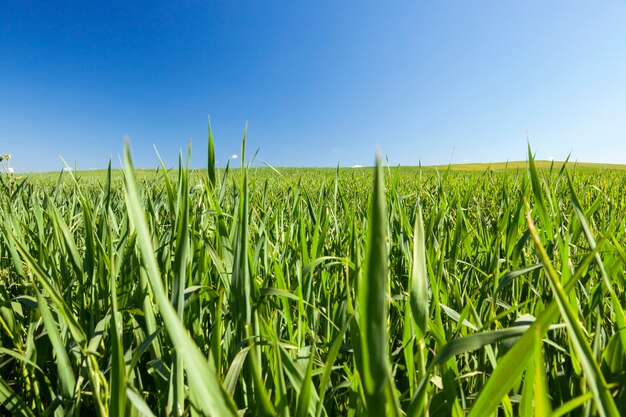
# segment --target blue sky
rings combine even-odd
[[[247,120],[249,153],[260,147],[258,159],[276,166],[330,166],[371,165],[377,147],[394,164],[404,165],[523,160],[526,156],[526,129],[538,159],[563,159],[570,153],[578,161],[626,163],[626,1],[459,1],[405,2],[321,1],[180,2],[173,4],[146,2],[8,2],[0,0],[0,153],[13,153],[16,172],[60,170],[59,155],[80,169],[103,168],[111,157],[117,166],[126,134],[130,139],[136,166],[156,168],[155,144],[168,165],[175,165],[179,153],[192,140],[192,166],[205,166],[207,115],[211,115],[218,159],[222,167],[230,155],[238,154],[244,126]]]

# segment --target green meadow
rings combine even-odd
[[[465,171],[474,171],[495,170],[502,171],[522,169],[527,169],[528,161],[510,161],[509,162],[479,163],[453,164],[448,166],[444,165],[435,166],[434,168],[443,169],[447,169]],[[534,160],[535,166],[539,169],[559,169],[565,165],[571,170],[591,169],[596,170],[626,170],[626,165],[622,164],[609,164],[582,162],[539,160]]]
[[[387,167],[378,162],[371,168],[312,169],[247,167],[242,149],[241,167],[215,168],[211,139],[205,169],[189,169],[182,157],[176,169],[133,170],[130,150],[126,150],[123,170],[92,171],[0,176],[0,414],[19,416],[203,416],[543,416],[617,416],[626,414],[626,291],[626,172],[623,166],[534,161],[530,152],[525,162],[423,167]]]

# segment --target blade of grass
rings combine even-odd
[[[70,402],[73,397],[76,386],[76,378],[65,347],[60,335],[57,323],[54,319],[46,301],[41,294],[36,288],[36,293],[39,309],[49,338],[56,356],[56,363],[61,383],[61,390],[65,400]]]
[[[417,211],[415,221],[413,243],[413,263],[410,290],[410,304],[416,326],[419,331],[418,338],[423,338],[426,333],[428,326],[429,307],[428,290],[428,280],[426,258],[424,229],[421,205],[418,203]]]
[[[210,184],[214,188],[216,184],[216,167],[214,146],[214,142],[211,125],[210,116],[208,118],[208,142],[207,165],[207,171]]]
[[[621,305],[621,303],[614,290],[610,280],[607,274],[602,260],[598,252],[595,257],[597,265],[600,270],[606,291],[608,291],[611,298],[611,303],[615,314],[618,327],[618,333],[620,337],[622,345],[626,347],[626,315]],[[592,251],[597,246],[593,235],[586,219],[579,200],[573,185],[569,172],[565,171],[572,200],[577,218],[581,225],[586,239]]]
[[[201,352],[187,332],[169,301],[162,286],[161,275],[158,268],[150,235],[146,222],[145,216],[135,182],[129,146],[126,142],[124,157],[125,195],[129,214],[137,233],[137,241],[147,273],[147,277],[159,308],[165,325],[176,350],[183,358],[189,381],[190,388],[196,392],[197,407],[210,415],[228,415],[232,416],[236,414],[234,404],[210,368],[207,359]]]
[[[385,387],[387,383],[388,371],[387,344],[387,308],[385,295],[387,291],[387,240],[385,196],[383,177],[380,157],[377,157],[368,231],[367,248],[366,271],[358,287],[358,294],[361,335],[361,345],[363,364],[361,375],[367,400],[368,415],[385,415]]]
[[[570,303],[566,293],[554,268],[539,238],[530,215],[530,208],[527,204],[527,222],[539,256],[544,266],[548,280],[561,314],[566,324],[571,341],[580,359],[582,368],[587,378],[587,385],[593,393],[596,406],[600,415],[615,417],[619,416],[618,410],[590,346],[585,340],[585,333],[579,320]]]

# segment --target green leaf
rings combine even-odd
[[[215,158],[214,143],[211,125],[210,118],[209,116],[208,121],[208,145],[207,164],[207,168],[210,185],[213,187],[216,185],[216,167]]]
[[[155,257],[151,238],[135,181],[128,142],[125,147],[124,161],[125,185],[125,194],[129,215],[137,234],[137,240],[149,283],[162,317],[163,321],[178,355],[182,357],[185,365],[190,387],[195,392],[196,406],[204,412],[213,415],[226,415],[235,416],[236,412],[233,401],[223,388],[208,364],[207,358],[203,355],[192,339],[166,296]]]
[[[571,342],[578,356],[589,387],[593,394],[596,405],[601,416],[619,417],[618,410],[590,346],[585,339],[585,331],[570,303],[566,292],[561,284],[560,279],[551,262],[538,236],[530,215],[530,209],[527,207],[527,220],[539,257],[544,265],[544,269],[562,317],[565,322]]]
[[[374,179],[374,183],[369,220],[367,246],[366,271],[358,287],[358,294],[361,334],[361,346],[363,362],[363,368],[361,375],[367,400],[368,415],[383,415],[385,411],[385,390],[388,374],[387,339],[387,302],[385,296],[387,292],[388,273],[387,268],[387,223],[385,201],[385,192],[380,158],[377,158]]]
[[[411,309],[415,323],[420,332],[419,337],[423,337],[426,333],[428,327],[429,309],[428,284],[425,243],[424,229],[421,205],[418,203],[416,216],[415,220],[413,242],[413,259],[410,290],[410,303]]]
[[[73,398],[76,385],[76,379],[64,344],[61,338],[57,324],[53,317],[46,300],[44,299],[39,290],[36,289],[36,293],[40,312],[49,338],[56,356],[56,363],[61,384],[62,393],[67,401]]]

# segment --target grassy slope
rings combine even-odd
[[[449,165],[452,170],[480,171],[490,169],[496,170],[513,169],[523,169],[527,167],[527,161],[512,161],[508,162],[480,163],[458,164]],[[590,162],[575,162],[569,161],[568,165],[570,169],[577,168],[606,169],[626,170],[626,165],[622,164],[588,163]],[[562,161],[542,161],[536,160],[535,164],[537,168],[549,168],[552,166],[560,168],[565,163]],[[447,168],[447,165],[440,165],[435,168],[443,169]]]

